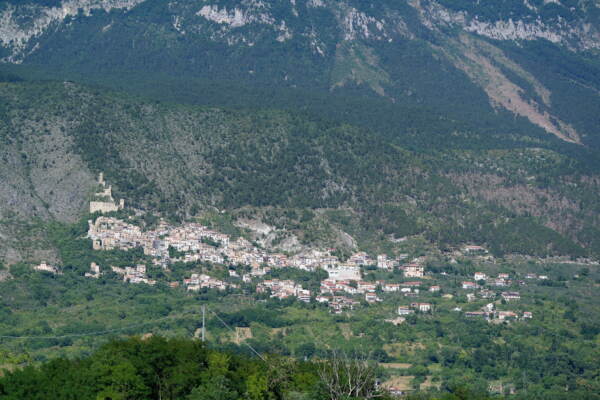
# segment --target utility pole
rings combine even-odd
[[[202,308],[202,323],[201,340],[203,342],[205,342],[205,306],[203,303]]]

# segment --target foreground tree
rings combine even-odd
[[[376,365],[373,361],[369,361],[368,355],[358,353],[350,355],[348,353],[340,351],[332,351],[329,362],[322,362],[318,364],[318,373],[322,383],[325,387],[330,400],[343,400],[351,398],[357,398],[370,399],[383,397],[384,393],[378,390],[376,386]]]

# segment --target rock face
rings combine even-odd
[[[7,2],[0,14],[0,42],[2,46],[10,50],[10,54],[3,59],[6,61],[20,63],[32,52],[36,50],[37,46],[31,43],[48,30],[52,28],[56,29],[65,24],[68,17],[73,17],[81,14],[90,17],[93,10],[101,10],[108,12],[114,9],[129,9],[145,0],[64,0],[58,6],[50,7],[39,5],[34,2],[20,6],[15,6]]]
[[[470,10],[451,10],[442,6],[439,2],[427,0],[412,0],[411,5],[420,12],[423,24],[433,29],[441,27],[454,27],[492,39],[513,41],[524,40],[545,40],[558,44],[566,46],[575,51],[600,49],[600,34],[598,21],[589,20],[582,11],[589,7],[593,9],[599,6],[593,2],[581,2],[579,10],[562,5],[560,1],[552,2],[545,2],[538,7],[534,7],[526,1],[522,2],[514,1],[515,5],[521,4],[521,10],[513,16],[491,15],[482,16],[478,14],[477,6]],[[546,8],[551,8],[554,12],[544,12]],[[564,16],[571,17],[568,21]]]
[[[20,127],[19,131],[23,133],[19,141],[13,140],[0,145],[0,155],[2,159],[0,171],[0,179],[3,183],[0,189],[0,203],[20,217],[29,218],[33,217],[45,219],[53,217],[63,221],[73,221],[87,205],[88,193],[93,186],[94,178],[81,158],[72,152],[73,138],[65,134],[65,127],[70,124],[62,118],[44,115],[45,123],[34,121],[35,115],[14,115],[14,124]]]
[[[475,4],[462,9],[456,6],[449,8],[443,5],[448,1],[414,0],[409,1],[411,10],[385,0],[377,7],[365,5],[354,5],[354,1],[312,0],[306,1],[296,0],[276,5],[256,0],[242,0],[235,2],[212,1],[199,3],[189,0],[179,0],[166,3],[161,11],[168,13],[173,28],[183,35],[205,30],[207,24],[211,26],[213,40],[223,40],[230,44],[241,42],[252,46],[259,38],[258,31],[246,28],[250,26],[262,26],[274,32],[279,41],[285,41],[295,36],[324,41],[325,26],[320,26],[315,17],[322,15],[331,15],[335,17],[342,40],[355,40],[359,39],[389,41],[399,36],[415,36],[415,30],[408,27],[406,20],[414,9],[419,13],[422,25],[431,30],[438,30],[451,27],[497,40],[535,40],[542,39],[567,46],[574,50],[588,50],[600,48],[600,33],[597,19],[598,3],[590,0],[579,2],[577,7],[562,5],[560,1],[531,5],[528,1],[515,0],[511,2],[515,10],[507,15],[492,5],[486,9],[481,5]],[[3,3],[0,10],[0,43],[8,52],[3,61],[22,62],[39,49],[37,40],[47,31],[67,29],[73,18],[94,18],[99,11],[116,15],[124,14],[150,0],[63,0],[51,7],[36,2]],[[319,54],[317,49],[313,48],[314,53]]]

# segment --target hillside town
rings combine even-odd
[[[387,294],[397,294],[406,299],[406,305],[398,306],[398,317],[389,321],[397,324],[403,322],[406,316],[417,313],[426,314],[436,312],[432,303],[417,300],[424,297],[437,296],[448,299],[454,296],[443,292],[442,285],[432,283],[432,276],[425,269],[426,257],[419,257],[407,262],[405,254],[391,259],[385,254],[370,255],[365,252],[356,252],[343,261],[333,254],[333,249],[312,249],[293,255],[269,252],[241,237],[235,239],[195,222],[190,222],[177,226],[161,221],[155,229],[144,231],[139,227],[114,217],[98,216],[95,221],[89,220],[87,237],[92,240],[93,249],[100,251],[117,249],[121,250],[142,249],[144,255],[152,259],[152,267],[168,270],[170,265],[180,262],[187,263],[202,262],[221,265],[229,269],[229,277],[242,281],[238,284],[212,277],[205,273],[195,273],[181,282],[169,282],[170,287],[182,287],[192,292],[204,289],[229,290],[239,289],[241,284],[257,284],[254,292],[278,299],[295,298],[299,301],[308,303],[312,301],[327,304],[333,314],[355,309],[360,303],[373,304],[384,302]],[[490,301],[482,310],[464,311],[458,306],[454,311],[463,312],[469,318],[479,317],[491,322],[533,318],[531,312],[498,311],[495,303],[512,303],[520,300],[519,291],[505,289],[525,285],[527,280],[545,280],[547,276],[530,273],[521,280],[515,280],[507,273],[499,273],[493,277],[481,272],[475,272],[471,281],[463,281],[460,286],[468,303],[483,299]],[[327,278],[321,281],[318,292],[312,292],[293,280],[264,279],[272,270],[294,268],[312,273],[319,269],[327,272]],[[157,282],[147,277],[145,264],[132,267],[120,268],[111,266],[111,270],[121,276],[124,282],[153,285]],[[390,281],[384,280],[364,281],[366,267],[382,271],[396,272],[402,281]],[[485,248],[473,245],[466,246],[455,254],[470,257],[490,258]],[[97,279],[101,274],[100,267],[93,262],[86,276]],[[241,265],[249,267],[247,272],[239,274],[234,268]]]
[[[138,293],[144,296],[165,291],[193,303],[219,302],[251,305],[269,310],[291,310],[302,319],[310,314],[339,323],[339,331],[333,334],[357,338],[364,337],[365,328],[347,322],[366,318],[387,334],[404,335],[414,327],[436,326],[442,321],[449,320],[484,329],[531,329],[548,318],[545,306],[537,294],[555,285],[566,285],[567,278],[560,278],[539,259],[524,257],[516,262],[495,256],[492,249],[473,244],[444,248],[425,246],[415,249],[406,246],[380,251],[364,251],[357,245],[354,250],[304,246],[297,252],[277,250],[265,245],[252,230],[227,230],[235,234],[226,234],[211,226],[228,227],[217,224],[206,226],[213,221],[204,218],[178,224],[150,215],[148,224],[145,214],[123,211],[112,198],[110,187],[103,183],[95,197],[94,211],[87,223],[87,232],[80,226],[77,238],[85,237],[88,259],[76,267],[45,262],[32,267],[46,279],[60,279],[63,273],[72,280],[73,273],[100,284]],[[259,322],[250,324],[240,316],[231,319],[236,343],[251,341],[253,333],[271,329],[283,338],[287,327]],[[392,394],[403,395],[412,391],[405,383],[390,378],[386,385]],[[381,353],[387,356],[396,350],[390,345]],[[579,270],[584,280],[589,272],[583,268]]]
[[[312,302],[326,304],[331,313],[338,314],[353,310],[362,305],[374,305],[391,301],[398,302],[396,315],[386,321],[397,325],[403,323],[407,317],[420,314],[428,315],[436,312],[436,299],[457,301],[462,298],[466,307],[459,303],[451,310],[462,313],[469,318],[479,318],[495,323],[534,318],[528,310],[511,311],[509,305],[519,303],[521,295],[518,289],[534,281],[542,282],[548,280],[547,275],[530,272],[515,277],[506,271],[493,274],[476,271],[469,280],[452,281],[445,271],[427,271],[428,255],[412,257],[404,253],[391,257],[387,254],[369,254],[363,251],[357,251],[341,259],[332,248],[309,248],[294,254],[269,251],[241,236],[235,237],[222,233],[196,222],[186,222],[177,226],[162,219],[151,229],[144,230],[139,226],[116,217],[102,215],[124,209],[124,200],[117,204],[112,197],[112,190],[100,173],[98,181],[99,188],[90,204],[90,212],[97,213],[95,220],[89,220],[87,235],[94,251],[129,250],[140,249],[146,262],[128,266],[102,265],[92,262],[84,277],[98,279],[108,271],[126,283],[155,285],[159,282],[151,271],[168,272],[173,265],[215,265],[227,272],[216,277],[209,271],[191,271],[184,279],[165,282],[172,288],[182,288],[192,293],[206,290],[235,291],[250,287],[256,295],[280,300],[291,299],[306,303]],[[495,263],[485,247],[477,245],[466,245],[461,248],[444,254],[449,264],[456,264],[458,259],[465,259],[481,263]],[[315,276],[318,271],[327,276],[311,289],[305,283],[273,277],[274,272],[295,269]],[[61,274],[60,268],[43,262],[33,269],[52,274]]]

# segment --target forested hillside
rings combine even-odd
[[[594,1],[534,1],[512,0],[482,3],[426,0],[365,2],[352,0],[244,1],[213,1],[209,2],[145,0],[73,0],[34,2],[10,0],[0,3],[0,14],[4,29],[0,33],[0,59],[6,64],[35,69],[39,76],[99,83],[160,97],[216,105],[258,105],[279,108],[303,107],[312,113],[336,115],[355,124],[364,122],[396,136],[398,127],[414,119],[430,121],[441,118],[478,131],[504,135],[530,133],[557,137],[563,142],[598,146],[600,71],[598,56],[600,36],[598,3]],[[428,110],[424,119],[422,107]]]
[[[456,150],[459,143],[468,142],[473,135],[466,131],[450,133],[445,148],[427,148],[426,144],[409,146],[377,131],[289,112],[273,111],[239,111],[168,104],[136,98],[70,83],[6,82],[2,84],[1,160],[3,219],[7,247],[28,232],[43,247],[43,232],[26,226],[31,219],[73,221],[85,213],[99,171],[114,185],[115,197],[126,199],[128,206],[160,213],[167,218],[183,220],[211,207],[233,211],[246,207],[297,210],[287,215],[288,225],[299,228],[315,216],[302,210],[343,210],[347,217],[319,212],[322,223],[352,234],[361,232],[369,238],[419,235],[441,246],[473,242],[486,244],[498,255],[509,253],[582,256],[598,254],[598,168],[586,150],[557,150],[552,142],[518,135],[510,143],[489,141],[487,145]]]

